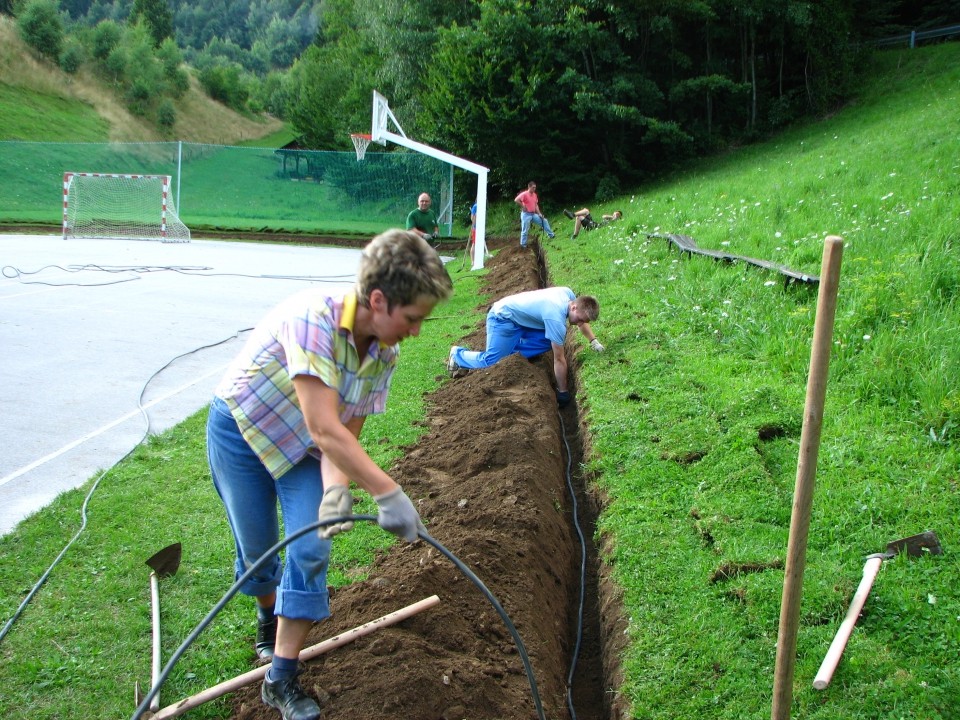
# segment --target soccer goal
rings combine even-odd
[[[170,192],[170,175],[137,175],[66,172],[63,181],[63,238],[127,238],[157,240],[164,242],[190,242],[190,232],[178,217]]]

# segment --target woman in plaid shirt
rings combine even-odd
[[[383,528],[413,543],[423,525],[413,504],[402,488],[365,453],[358,440],[366,416],[384,411],[401,340],[416,335],[436,304],[452,294],[452,282],[436,251],[416,233],[392,229],[374,238],[363,250],[355,286],[345,294],[333,296],[316,287],[297,294],[277,306],[256,327],[214,393],[207,428],[208,456],[213,482],[225,506],[237,551],[235,571],[237,579],[279,539],[277,504],[288,534],[315,521],[352,515],[351,480],[373,496],[379,507],[378,522]],[[307,534],[287,546],[284,564],[277,556],[239,589],[242,593],[256,597],[258,609],[257,655],[272,662],[261,689],[263,701],[281,711],[284,720],[315,720],[321,712],[316,702],[304,693],[297,680],[298,658],[312,623],[329,616],[326,574],[332,535],[352,528],[352,522],[323,525],[318,535]]]

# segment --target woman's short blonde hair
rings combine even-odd
[[[377,288],[384,294],[390,310],[397,306],[410,305],[424,298],[438,302],[451,297],[453,286],[452,281],[436,250],[418,234],[399,229],[391,229],[373,238],[363,250],[357,276],[357,292],[359,304],[369,308],[370,293]]]

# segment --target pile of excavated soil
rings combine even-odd
[[[580,546],[571,521],[571,504],[565,478],[567,462],[563,432],[552,386],[552,363],[548,355],[531,362],[515,354],[494,366],[445,383],[428,398],[427,432],[390,471],[417,504],[431,536],[466,564],[493,593],[514,623],[531,662],[546,719],[569,719],[566,700],[570,655],[576,639],[570,618],[578,609]],[[433,595],[440,596],[439,605],[310,661],[300,679],[304,688],[324,705],[323,718],[394,720],[529,719],[538,717],[530,684],[516,644],[501,617],[476,586],[433,547],[422,543],[398,543],[375,560],[368,580],[336,591],[331,602],[332,617],[312,628],[309,646]],[[504,248],[490,262],[485,291],[493,298],[542,286],[542,272],[537,249]],[[261,703],[258,682],[234,694],[234,718],[277,720],[279,713]],[[586,660],[586,674],[602,675],[596,631],[590,637],[596,660]],[[483,327],[465,327],[467,345],[479,349],[484,341]],[[579,720],[601,717],[611,709],[596,707],[591,716],[578,711]],[[563,422],[576,425],[575,408],[569,408]]]

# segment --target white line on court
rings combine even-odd
[[[14,294],[0,295],[0,300],[15,298],[39,294],[46,292],[49,292],[57,288],[53,287],[48,287],[50,288],[36,289],[32,290]]]
[[[91,439],[98,436],[136,416],[142,414],[142,410],[138,408],[95,430],[51,453],[15,471],[0,479],[1,486],[64,454]],[[142,406],[143,411],[163,401],[170,398],[212,376],[216,374],[225,372],[228,364],[224,364],[157,398]]]

